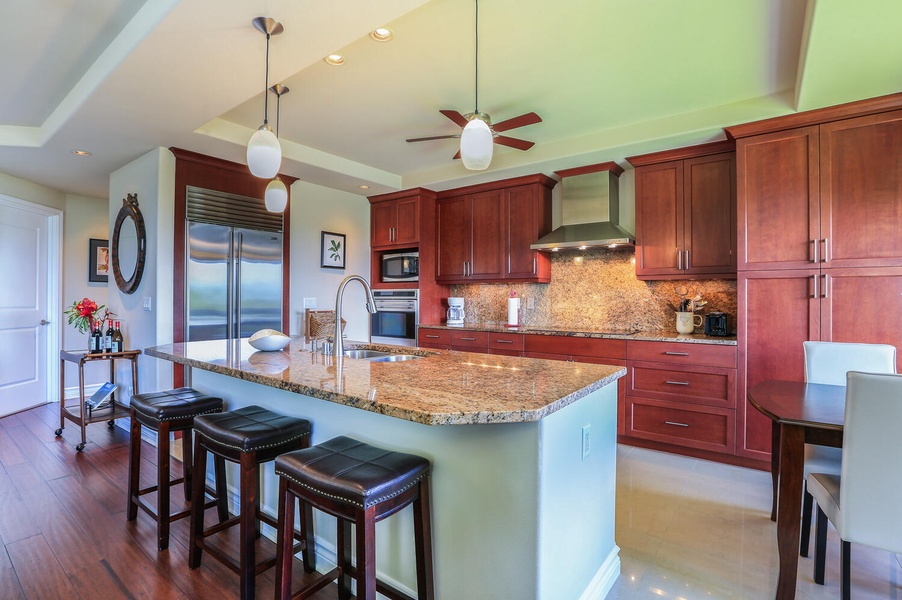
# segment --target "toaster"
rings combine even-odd
[[[705,315],[704,328],[705,335],[714,336],[729,336],[728,318],[727,315],[721,312],[714,312],[709,314]]]

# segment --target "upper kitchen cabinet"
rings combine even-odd
[[[788,128],[766,122],[726,129],[730,135],[737,138],[739,237],[739,270],[902,266],[902,200],[902,109],[858,116],[850,111],[885,110],[885,98],[859,103],[858,108],[847,105],[812,112],[807,119],[837,119],[824,123]],[[896,106],[902,101],[897,93]]]
[[[708,144],[627,158],[635,168],[636,210],[636,278],[650,280],[667,279],[734,278],[736,274],[736,232],[735,155],[732,141]]]
[[[416,246],[419,242],[420,237],[419,226],[420,221],[419,208],[419,189],[415,189],[371,198],[371,245],[373,249],[386,248],[396,248]]]
[[[436,249],[436,281],[442,283],[459,283],[497,281],[515,281],[546,282],[550,281],[550,259],[529,246],[551,229],[551,191],[555,181],[543,175],[535,175],[442,192],[437,202]]]

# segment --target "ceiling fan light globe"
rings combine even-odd
[[[288,192],[284,183],[277,177],[266,186],[264,196],[264,200],[267,211],[274,213],[282,213],[287,206],[288,198]]]
[[[277,138],[269,126],[263,125],[251,136],[247,148],[247,162],[249,169],[254,176],[269,179],[275,177],[281,165],[282,158],[281,147]]]
[[[460,152],[463,165],[470,170],[484,170],[491,164],[494,143],[492,131],[486,123],[478,118],[473,118],[465,126],[461,134]]]

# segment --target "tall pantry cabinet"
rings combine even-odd
[[[902,109],[902,94],[895,95],[728,128],[726,133],[736,140],[737,165],[739,386],[742,400],[737,417],[737,455],[767,461],[771,446],[771,422],[745,402],[748,387],[767,379],[803,380],[802,341],[811,340],[894,344],[902,352]]]

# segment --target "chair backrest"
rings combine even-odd
[[[834,523],[842,539],[894,552],[902,552],[902,445],[898,439],[902,428],[902,375],[871,374],[852,371],[848,374],[844,425],[840,496],[840,523]]]
[[[803,345],[805,360],[805,381],[811,383],[846,385],[846,373],[850,371],[858,371],[870,373],[896,373],[896,349],[893,345],[829,342],[805,341]]]

